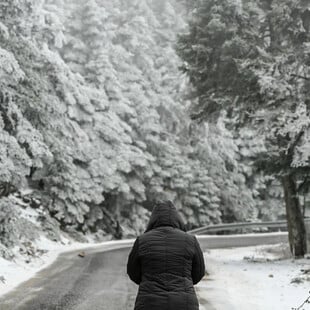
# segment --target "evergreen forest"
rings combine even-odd
[[[78,0],[8,0],[0,2],[0,256],[2,246],[10,248],[17,244],[26,226],[34,239],[35,233],[20,214],[25,205],[40,210],[42,226],[55,239],[56,230],[69,232],[80,236],[90,234],[103,238],[108,235],[117,238],[136,235],[144,231],[155,200],[166,199],[172,200],[190,229],[212,224],[237,222],[291,219],[289,226],[292,252],[303,255],[305,248],[303,217],[306,208],[309,189],[310,120],[309,116],[310,44],[310,9],[307,1],[289,0]]]

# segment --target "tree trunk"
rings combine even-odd
[[[292,253],[295,257],[302,257],[307,253],[306,231],[304,221],[299,202],[296,183],[294,179],[293,175],[289,174],[282,177],[282,182],[284,190],[286,210],[287,222],[288,233],[289,237],[290,249]]]

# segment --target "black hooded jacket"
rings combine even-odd
[[[127,268],[127,272],[131,280],[139,285],[139,289],[135,304],[135,310],[199,310],[198,302],[193,285],[198,283],[205,274],[205,268],[203,255],[198,242],[195,236],[190,235],[185,232],[185,226],[175,207],[171,204],[157,204],[153,210],[146,232],[137,238],[131,251],[128,258]]]

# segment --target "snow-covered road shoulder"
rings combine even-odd
[[[208,304],[204,305],[207,301],[212,304],[215,310],[282,310],[296,308],[309,296],[310,282],[310,276],[307,272],[310,268],[310,260],[306,259],[294,260],[288,257],[287,250],[283,245],[271,246],[260,246],[241,248],[212,250],[205,254],[206,266],[210,275],[203,280],[197,288],[197,290],[203,310],[208,309]],[[306,304],[303,309],[310,309],[310,305]]]

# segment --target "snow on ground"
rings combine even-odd
[[[61,243],[52,241],[42,236],[41,239],[36,241],[35,245],[42,250],[44,254],[36,257],[32,257],[30,261],[23,255],[19,254],[19,248],[14,249],[16,256],[13,261],[6,260],[0,257],[0,296],[4,295],[16,287],[23,282],[31,278],[39,271],[45,268],[56,260],[61,253],[93,247],[110,246],[116,244],[118,245],[127,244],[129,240],[115,241],[108,241],[100,243],[83,243],[73,242],[70,240],[63,237]]]
[[[283,245],[272,246],[260,246],[241,248],[211,250],[205,254],[206,268],[210,275],[197,286],[197,291],[201,305],[201,310],[283,310],[287,309],[298,308],[309,295],[310,285],[310,279],[301,275],[303,270],[310,270],[310,259],[305,259],[295,260],[289,258],[288,251]],[[306,310],[310,308],[310,304],[306,304],[302,309]],[[293,279],[297,280],[298,283],[292,283]]]
[[[301,275],[303,270],[310,270],[310,259],[293,260],[289,255],[287,250],[281,245],[264,246],[211,250],[205,254],[206,266],[209,275],[196,287],[202,310],[290,310],[294,307],[297,308],[307,298],[310,287],[310,275]],[[20,254],[16,248],[16,256],[12,262],[0,258],[0,296],[5,294],[21,283],[32,277],[40,270],[52,263],[61,253],[85,248],[127,244],[129,240],[115,241],[108,241],[101,243],[94,243],[89,239],[90,243],[78,243],[64,237],[63,236],[61,242],[54,242],[44,237],[35,242],[36,247],[42,250],[41,255],[33,258],[29,261],[25,255]],[[302,309],[310,310],[310,304],[306,304]],[[297,283],[292,283],[294,279]]]

